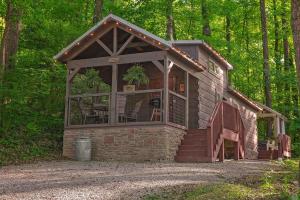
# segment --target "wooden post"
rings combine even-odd
[[[236,143],[234,151],[234,158],[235,160],[239,160],[239,150],[240,142],[239,141],[237,142]]]
[[[224,138],[223,140],[220,148],[219,155],[219,160],[220,162],[224,162],[225,155],[224,154]]]
[[[214,162],[213,157],[214,156],[213,153],[213,135],[212,137],[213,131],[213,127],[208,127],[207,130],[207,136],[208,146],[207,153],[208,159],[212,162]]]
[[[169,119],[168,120],[169,114],[169,83],[169,60],[166,56],[164,62],[164,102],[163,104],[164,108],[163,117],[163,121],[165,124],[168,123]]]
[[[110,118],[110,122],[111,124],[115,124],[117,119],[116,118],[116,101],[117,95],[116,97],[117,91],[117,64],[113,64],[112,67],[112,87],[111,96],[111,100],[110,104],[111,102],[110,109],[111,107]]]
[[[185,125],[187,129],[189,126],[189,73],[187,72],[185,72],[185,83],[186,81],[185,87],[186,95],[186,99],[185,104],[186,102],[185,109]]]
[[[110,109],[111,107],[110,118],[110,122],[111,124],[115,124],[118,119],[116,119],[116,110],[117,86],[118,82],[117,77],[117,69],[118,65],[114,63],[113,65],[112,63],[112,85],[111,98],[111,102]],[[113,55],[114,57],[117,53],[117,29],[118,28],[114,27],[113,32]]]
[[[69,107],[69,102],[70,86],[69,78],[70,74],[70,70],[68,68],[67,70],[66,84],[66,88],[65,103],[65,113],[64,126],[66,127],[70,125],[69,122],[69,117],[70,119],[69,112],[70,108]]]

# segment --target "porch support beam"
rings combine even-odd
[[[118,28],[114,27],[113,32],[113,54],[116,55],[117,51],[117,45],[118,47],[117,42],[117,29]]]
[[[142,62],[151,62],[155,60],[163,60],[167,52],[163,51],[155,51],[153,52],[139,53],[133,54],[129,54],[116,56],[112,56],[95,58],[86,59],[74,60],[68,62],[71,64],[68,69],[73,69],[78,67],[83,68],[93,67],[97,66],[97,67],[110,65],[115,64],[124,64]]]
[[[189,123],[189,73],[187,72],[185,72],[185,89],[186,97],[185,104],[186,102],[185,109],[185,116],[186,114],[185,120],[185,124],[188,129]]]
[[[156,60],[151,62],[162,72],[164,72],[164,66],[158,61]]]
[[[104,29],[98,33],[92,36],[91,34],[90,37],[94,37],[94,39],[90,40],[84,44],[81,48],[77,50],[73,53],[73,52],[69,55],[71,56],[64,60],[68,61],[73,59],[74,58],[86,49],[92,44],[99,38],[110,31],[113,27],[113,24],[109,24],[107,28]]]
[[[81,68],[77,67],[79,68],[75,68],[73,71],[67,72],[69,73],[67,78],[69,82],[72,81],[72,80],[76,74],[80,71]]]
[[[98,39],[96,40],[99,45],[110,55],[114,54],[113,53],[100,39]]]
[[[169,119],[169,80],[169,60],[167,56],[165,56],[164,63],[164,91],[163,108],[164,112],[163,113],[163,123],[166,124],[168,123]]]
[[[111,124],[115,124],[116,122],[116,103],[117,87],[117,64],[113,64],[112,67],[112,86],[111,97],[110,114],[110,122]]]
[[[118,51],[117,54],[118,55],[120,55],[125,49],[128,45],[134,38],[136,36],[132,35],[127,39],[127,40]]]

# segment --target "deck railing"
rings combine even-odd
[[[169,122],[183,126],[186,126],[186,103],[187,99],[186,97],[176,93],[172,91],[169,91]]]
[[[163,89],[152,89],[148,90],[141,90],[126,92],[117,92],[115,95],[116,102],[115,106],[111,106],[111,93],[82,94],[69,96],[66,117],[66,126],[71,127],[80,126],[84,127],[93,125],[102,126],[128,124],[155,124],[162,123],[164,115],[163,104]],[[187,98],[170,90],[169,93],[169,102],[168,123],[175,124],[185,128],[187,121],[186,118],[186,104]],[[112,113],[115,113],[114,120],[112,120]]]
[[[95,94],[90,94],[72,95],[69,97],[68,104],[68,110],[67,125],[78,125],[101,124],[109,124],[110,118],[110,94],[108,93],[97,93]]]
[[[117,120],[116,118],[117,123],[127,123],[125,124],[134,123],[145,123],[162,122],[162,97],[163,89],[153,89],[151,90],[144,90],[128,92],[118,92],[116,99],[116,112]]]
[[[226,136],[223,135],[225,130],[229,130],[231,134],[238,134],[237,140],[239,149],[237,149],[238,153],[244,156],[244,133],[245,129],[239,110],[226,102],[221,101],[216,104],[212,115],[209,120],[208,131],[208,156],[212,158],[212,162],[216,159],[222,144],[224,145],[223,141]],[[236,138],[231,135],[233,139]]]

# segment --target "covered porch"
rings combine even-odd
[[[287,135],[286,130],[286,125],[287,119],[284,115],[262,104],[258,104],[264,109],[258,114],[258,126],[260,139],[259,140],[258,153],[259,153],[258,157],[261,159],[275,159],[287,157],[287,158],[291,157],[291,138]]]
[[[164,48],[161,42],[149,42],[149,37],[145,35],[139,34],[123,24],[111,21],[112,22],[106,22],[107,30],[98,34],[93,43],[88,46],[83,50],[75,53],[67,63],[68,70],[67,79],[65,126],[67,128],[119,126],[166,124],[184,129],[191,128],[198,128],[198,79],[191,74],[202,71],[195,63],[191,64],[187,59],[183,59],[175,55]]]

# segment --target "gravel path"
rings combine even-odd
[[[42,162],[37,164],[33,164],[17,166],[8,166],[0,168],[0,199],[6,199],[10,200],[15,199],[62,199],[66,200],[103,199],[107,200],[112,199],[139,199],[146,194],[160,191],[164,188],[172,187],[180,185],[191,185],[224,181],[225,179],[239,178],[245,175],[260,173],[267,169],[273,168],[275,165],[270,162],[262,161],[228,161],[224,163],[215,163],[211,164],[205,163],[192,164],[176,163],[128,163],[106,162],[87,162],[65,161],[60,161],[56,162]]]

